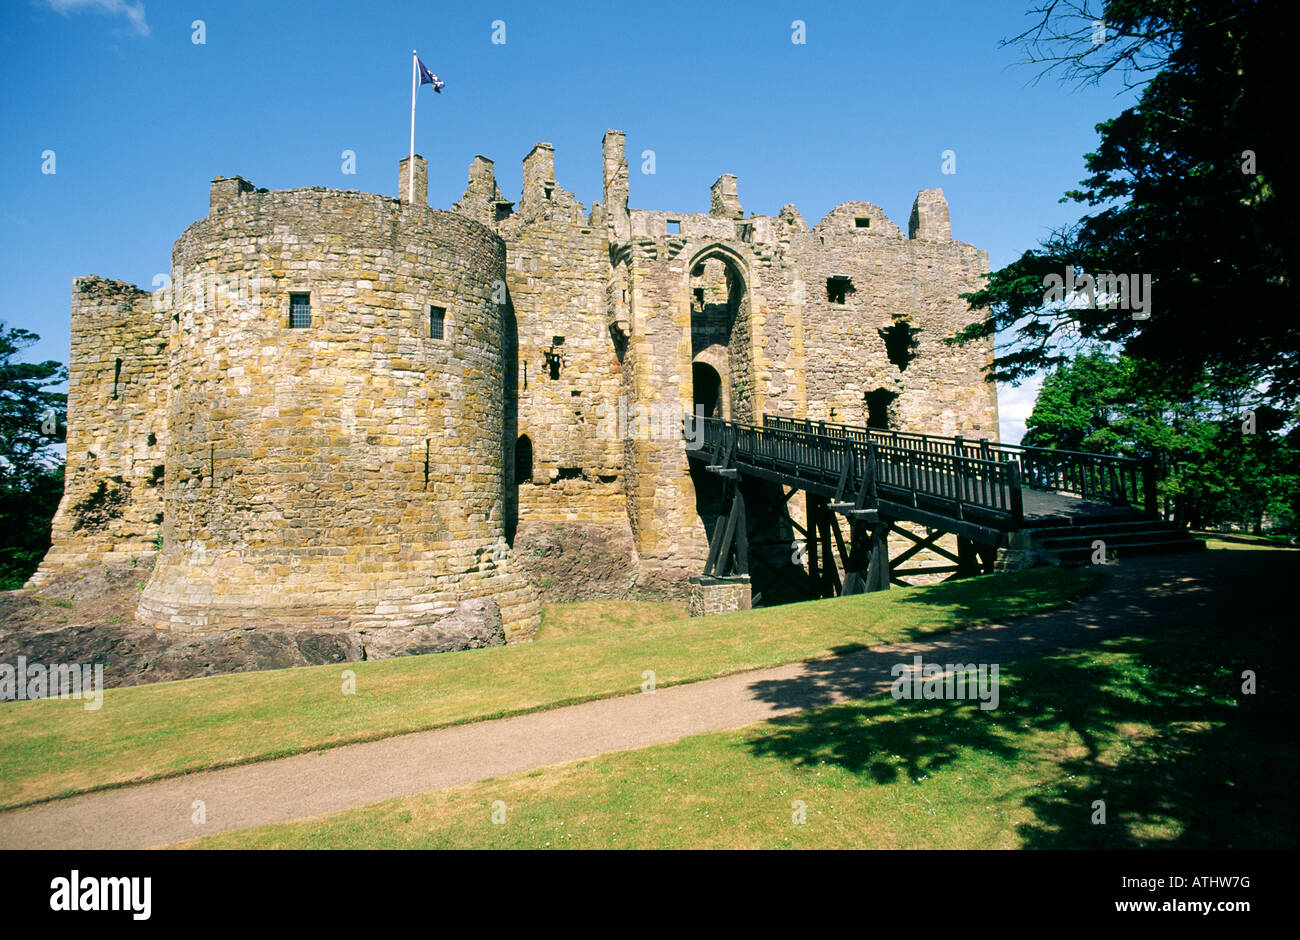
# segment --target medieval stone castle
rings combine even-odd
[[[557,183],[552,145],[540,143],[524,158],[521,199],[508,201],[496,184],[492,160],[474,158],[465,195],[448,211],[428,208],[425,160],[401,161],[398,198],[321,187],[267,192],[238,177],[212,180],[208,216],[192,224],[174,245],[170,283],[153,292],[94,276],[74,281],[66,489],[54,526],[53,544],[34,582],[77,567],[152,559],[137,616],[142,622],[186,632],[259,624],[367,629],[433,623],[472,599],[490,596],[500,609],[507,639],[527,638],[539,623],[538,593],[517,561],[516,531],[529,525],[578,524],[625,536],[638,568],[661,583],[678,583],[701,570],[707,542],[680,433],[650,433],[694,411],[758,423],[763,413],[976,437],[997,435],[996,392],[982,374],[993,345],[947,346],[941,341],[971,320],[960,294],[982,286],[988,254],[951,238],[947,203],[940,189],[919,192],[905,234],[872,203],[843,202],[811,228],[790,204],[775,217],[744,215],[733,175],[714,182],[707,214],[630,209],[624,134],[609,130],[603,138],[603,201],[587,209]]]

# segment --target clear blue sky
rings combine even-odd
[[[854,198],[874,202],[904,229],[916,191],[940,185],[950,202],[954,238],[988,249],[994,270],[1080,212],[1057,199],[1084,176],[1082,156],[1096,145],[1095,125],[1128,105],[1115,86],[1084,89],[1043,80],[998,41],[1024,29],[1029,0],[862,3],[529,3],[315,2],[112,0],[6,0],[0,20],[0,130],[0,318],[44,337],[27,358],[68,360],[70,281],[94,273],[150,287],[156,274],[169,271],[172,243],[189,223],[206,214],[210,177],[237,174],[269,189],[317,185],[396,194],[397,163],[408,150],[411,48],[447,83],[443,95],[420,89],[415,148],[430,159],[430,204],[447,208],[462,194],[473,155],[492,157],[507,198],[518,198],[521,159],[538,140],[555,144],[557,181],[588,206],[601,195],[600,137],[608,127],[627,132],[633,207],[707,212],[709,184],[722,172],[736,173],[745,211],[772,215],[792,201],[811,225],[835,205]],[[1015,419],[1030,396],[1024,389],[1003,394],[1004,436],[1019,439]],[[640,153],[655,150],[656,175],[640,174]],[[806,45],[790,42],[795,19],[806,22]],[[940,172],[944,150],[956,151],[956,174]],[[356,153],[356,175],[342,174],[343,150]],[[492,44],[492,22],[505,21],[505,44]],[[204,20],[206,44],[192,42],[194,19]],[[55,174],[41,173],[46,150],[55,151]]]

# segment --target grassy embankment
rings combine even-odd
[[[672,606],[600,603],[551,610],[536,642],[474,651],[212,677],[109,690],[97,712],[70,700],[23,701],[0,704],[0,808],[96,789],[254,761],[639,691],[644,670],[653,670],[660,687],[924,637],[980,623],[1002,621],[1064,605],[1096,585],[1098,574],[1085,570],[1036,570],[688,620]],[[355,694],[345,694],[345,669],[355,673]]]

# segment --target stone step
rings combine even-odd
[[[1082,534],[1091,534],[1096,531],[1118,531],[1140,529],[1164,529],[1180,530],[1184,528],[1173,523],[1144,516],[1118,519],[1103,518],[1092,521],[1035,527],[1045,534],[1075,533]]]
[[[1179,541],[1137,542],[1113,547],[1115,557],[1119,559],[1141,555],[1174,554],[1197,552],[1205,550],[1205,543],[1197,539],[1188,538]],[[1046,551],[1048,557],[1062,564],[1086,564],[1091,562],[1093,549],[1089,546],[1085,547]],[[1107,554],[1111,555],[1112,549],[1111,544],[1107,542]]]
[[[1064,534],[1038,537],[1034,540],[1038,546],[1044,549],[1068,548],[1072,546],[1090,545],[1092,541],[1099,539],[1110,545],[1116,545],[1168,541],[1180,541],[1189,538],[1185,532],[1174,530],[1144,528],[1136,530],[1120,531],[1101,531],[1089,534]]]

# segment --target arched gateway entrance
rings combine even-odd
[[[752,421],[754,417],[752,386],[752,349],[749,292],[743,262],[733,250],[722,244],[714,244],[697,253],[688,268],[692,394],[689,400],[696,406],[706,406],[705,415]]]
[[[753,387],[755,356],[749,286],[744,259],[726,244],[716,243],[697,252],[686,271],[690,308],[691,391],[688,398],[683,389],[683,404],[689,401],[697,414],[752,423],[760,421],[761,398]],[[745,482],[745,502],[755,509],[753,518],[746,521],[753,603],[760,604],[789,599],[779,595],[783,585],[790,582],[792,533],[784,510],[783,493],[778,485],[750,480]],[[739,483],[707,470],[707,461],[689,460],[689,472],[703,534],[706,540],[728,519]]]

